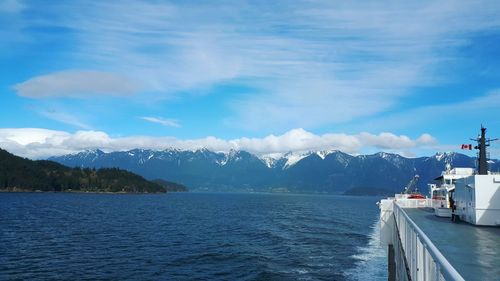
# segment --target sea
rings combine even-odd
[[[246,193],[193,193],[140,194],[42,193],[0,193],[0,280],[387,280],[386,252],[378,242],[378,209],[376,202],[381,198],[320,195]]]

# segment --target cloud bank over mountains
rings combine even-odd
[[[362,133],[354,135],[329,133],[321,135],[317,135],[300,128],[291,130],[281,135],[269,135],[262,138],[240,138],[227,140],[211,136],[198,139],[180,139],[173,137],[130,136],[126,137],[113,137],[102,131],[83,130],[72,133],[60,131],[36,128],[13,128],[11,129],[0,129],[0,146],[17,155],[35,159],[67,154],[89,149],[100,149],[106,151],[118,151],[129,150],[137,148],[159,150],[174,148],[185,150],[190,150],[202,148],[206,148],[210,150],[226,152],[232,149],[243,150],[259,155],[281,154],[289,152],[294,152],[328,150],[338,150],[352,154],[357,154],[370,149],[380,151],[398,152],[408,156],[413,156],[415,150],[438,145],[437,139],[428,134],[423,134],[415,139],[402,135],[397,135],[386,132],[378,134]]]

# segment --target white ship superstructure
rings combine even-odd
[[[455,189],[452,193],[452,217],[475,225],[490,226],[500,226],[500,174],[496,174],[488,171],[487,155],[486,150],[492,140],[486,138],[486,128],[481,127],[481,136],[474,140],[479,144],[475,147],[479,150],[478,167],[478,173],[473,175],[458,179],[455,185]]]
[[[453,215],[457,217],[458,219],[474,225],[489,226],[500,226],[500,174],[488,174],[486,175],[473,175],[457,180],[454,191],[452,196],[454,201]]]
[[[437,184],[429,184],[429,188],[432,201],[432,207],[434,210],[436,216],[443,217],[452,217],[452,209],[450,204],[451,194],[454,191],[457,180],[466,177],[470,176],[474,174],[474,168],[451,168],[450,164],[446,164],[446,170],[442,172],[441,176],[440,176],[434,180],[440,182]]]
[[[431,186],[431,198],[412,199],[406,194],[397,194],[393,197],[379,201],[381,232],[381,243],[387,246],[388,256],[389,280],[500,280],[500,174],[489,173],[487,168],[486,149],[490,140],[485,138],[485,128],[481,128],[481,135],[478,139],[479,161],[478,171],[468,168],[448,168],[438,179],[441,183]],[[438,214],[437,208],[452,214],[453,220]]]

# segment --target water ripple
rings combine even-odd
[[[0,279],[63,280],[137,280],[162,280],[357,280],[362,277],[356,269],[367,264],[374,232],[370,227],[378,212],[375,205],[376,198],[358,198],[334,196],[248,194],[195,194],[138,195],[72,194],[46,193],[42,194],[5,194],[0,195]],[[384,265],[377,265],[380,270],[384,274]]]

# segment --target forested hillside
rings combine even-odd
[[[128,192],[151,193],[165,192],[165,190],[161,185],[147,180],[140,176],[127,171],[116,168],[104,168],[100,169],[80,168],[69,168],[53,161],[34,161],[16,156],[0,148],[0,190],[9,191],[78,191],[101,192]]]

